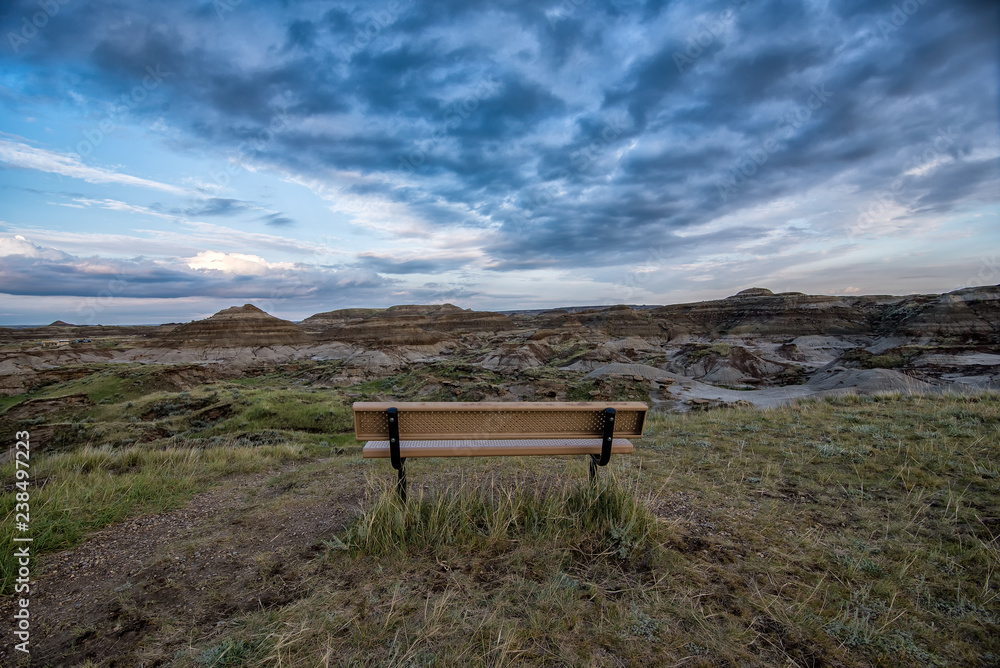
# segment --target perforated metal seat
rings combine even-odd
[[[648,407],[642,402],[393,402],[358,402],[354,404],[355,434],[359,440],[370,439],[363,448],[364,458],[390,458],[399,475],[399,492],[404,501],[406,493],[404,464],[407,457],[591,455],[591,479],[596,475],[596,467],[606,465],[611,454],[628,454],[634,451],[633,444],[624,437],[641,437]]]

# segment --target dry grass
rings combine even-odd
[[[30,501],[33,556],[75,545],[91,531],[140,514],[160,512],[181,506],[194,494],[226,476],[265,470],[279,466],[283,462],[304,456],[303,446],[287,444],[255,447],[216,447],[209,449],[186,447],[168,447],[161,449],[138,446],[122,448],[84,446],[73,451],[56,453],[35,458],[31,471]],[[12,532],[0,537],[0,593],[12,592],[17,570]],[[12,523],[16,500],[13,490],[0,497],[0,515],[6,516],[8,527]],[[0,470],[6,480],[14,480],[14,464],[8,462]]]
[[[536,489],[490,481],[488,474],[465,485],[415,496],[404,509],[390,492],[391,471],[380,466],[357,521],[328,546],[312,594],[285,608],[247,616],[212,647],[239,643],[246,665],[780,665],[979,665],[1000,661],[1000,607],[993,577],[1000,564],[997,540],[1000,496],[996,491],[1000,405],[997,395],[928,397],[890,395],[878,397],[848,397],[767,411],[747,410],[655,417],[636,456],[613,459],[615,477],[589,490],[582,469],[564,461],[527,464],[506,460],[492,467],[524,467],[535,476]],[[439,459],[410,468],[411,481],[438,473],[448,480],[463,463]],[[208,665],[191,654],[180,665]]]
[[[358,491],[353,521],[325,542],[298,576],[307,583],[296,600],[258,612],[236,614],[217,628],[188,628],[189,646],[163,655],[154,633],[143,641],[145,656],[180,666],[684,665],[689,666],[744,665],[752,666],[987,665],[1000,663],[1000,598],[993,578],[1000,566],[1000,395],[845,397],[769,410],[742,409],[652,417],[634,456],[615,456],[596,487],[588,486],[585,458],[413,459],[408,464],[412,500],[404,508],[391,492],[394,474],[385,461],[361,460],[357,450],[325,461],[310,485],[336,485],[364,470],[368,489]],[[197,484],[209,484],[231,468],[270,466],[304,451],[237,447],[171,451],[163,448],[89,449],[39,460],[55,489],[79,490],[49,504],[68,507],[91,498],[95,509],[126,490],[141,490],[131,514],[156,490],[189,490],[198,471],[210,470]]]

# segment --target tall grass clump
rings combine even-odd
[[[527,488],[500,487],[492,480],[485,484],[464,483],[437,491],[421,488],[405,504],[400,500],[393,484],[382,479],[369,478],[367,508],[348,529],[344,542],[355,552],[373,555],[383,555],[411,549],[418,550],[456,544],[478,547],[486,545],[502,546],[511,541],[528,538],[538,541],[560,541],[572,546],[597,537],[625,559],[633,549],[650,543],[656,527],[655,517],[637,493],[637,481],[621,481],[616,475],[605,475],[595,483],[567,483]]]

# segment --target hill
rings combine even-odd
[[[297,324],[269,315],[249,303],[241,307],[232,307],[221,311],[206,319],[180,325],[160,337],[156,344],[160,347],[252,347],[282,345],[302,345],[313,341]]]

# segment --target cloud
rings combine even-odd
[[[187,266],[193,269],[219,271],[227,274],[249,276],[263,276],[275,270],[286,270],[295,268],[293,263],[271,263],[258,256],[254,255],[213,251],[204,251],[199,253],[194,257],[186,260]]]
[[[385,254],[366,253],[358,254],[359,264],[379,273],[392,274],[437,274],[462,268],[470,263],[473,258],[453,255],[441,257],[398,257]]]
[[[76,256],[38,245],[19,235],[0,237],[0,251],[5,259],[0,265],[0,282],[4,294],[40,297],[59,296],[123,298],[197,298],[201,297],[247,299],[345,298],[355,294],[359,299],[369,299],[377,288],[383,290],[394,282],[364,268],[269,261],[262,257],[250,254],[204,251],[187,258],[113,258],[98,256]]]
[[[193,217],[206,216],[229,216],[239,213],[260,209],[257,205],[240,200],[229,198],[225,198],[211,197],[186,208],[183,211],[184,215]]]
[[[270,213],[259,219],[267,225],[275,227],[283,227],[292,225],[296,222],[291,218],[276,212],[277,213]]]
[[[865,227],[865,240],[891,233],[931,247],[927,234],[972,209],[995,207],[1000,199],[996,42],[1000,39],[995,2],[923,3],[898,30],[881,31],[878,21],[891,21],[894,8],[849,0],[834,3],[750,2],[591,3],[579,6],[454,1],[365,6],[333,1],[318,13],[299,3],[243,3],[220,22],[208,2],[71,4],[20,54],[16,67],[24,90],[0,103],[40,118],[50,98],[107,101],[136,85],[150,64],[173,74],[156,93],[169,102],[170,147],[194,155],[244,155],[256,171],[306,186],[356,227],[360,252],[341,267],[401,277],[460,270],[481,277],[536,269],[594,275],[634,266],[697,265],[728,253],[739,261],[689,275],[740,284],[749,261],[776,267],[821,245],[837,247],[843,267],[866,248],[848,241],[865,210],[898,182],[903,186],[878,224]],[[179,257],[196,257],[199,251],[298,260],[344,252],[305,239],[319,224],[262,196],[212,190],[216,196],[159,212],[196,217],[248,216],[288,235],[253,235],[226,227],[184,223],[176,229],[141,232]],[[155,188],[179,189],[86,165],[73,157],[30,147],[25,139],[0,138],[0,159],[13,166]],[[940,128],[954,128],[954,142],[915,170],[912,161],[934,146]],[[160,108],[141,104],[131,114],[136,123],[160,118]],[[72,84],[57,74],[70,65],[84,75]],[[118,200],[90,195],[98,207]],[[698,54],[678,68],[677,54]],[[35,5],[21,1],[12,17]],[[463,244],[449,256],[441,245]]]
[[[37,245],[20,235],[15,235],[11,236],[0,236],[0,257],[20,256],[20,257],[59,261],[68,258],[68,255],[53,248],[48,248]]]
[[[178,195],[190,194],[187,190],[172,185],[107,170],[82,164],[77,156],[36,148],[23,143],[0,139],[0,162],[19,168],[43,171],[81,179],[90,183],[111,183],[155,189]]]
[[[178,211],[188,217],[215,216],[232,216],[242,213],[255,212],[253,213],[266,212],[264,216],[259,216],[256,220],[263,222],[267,225],[275,227],[282,227],[295,224],[295,220],[280,212],[270,211],[263,206],[255,203],[232,198],[211,197]]]
[[[134,230],[135,234],[119,234],[54,230],[16,226],[0,223],[0,227],[11,233],[34,239],[49,246],[61,248],[76,255],[93,254],[125,256],[135,255],[189,257],[207,248],[227,248],[232,251],[256,255],[278,253],[293,257],[299,261],[314,262],[325,261],[348,254],[345,250],[324,243],[304,241],[277,235],[245,231],[231,227],[192,221],[182,221],[168,229],[140,228]]]

